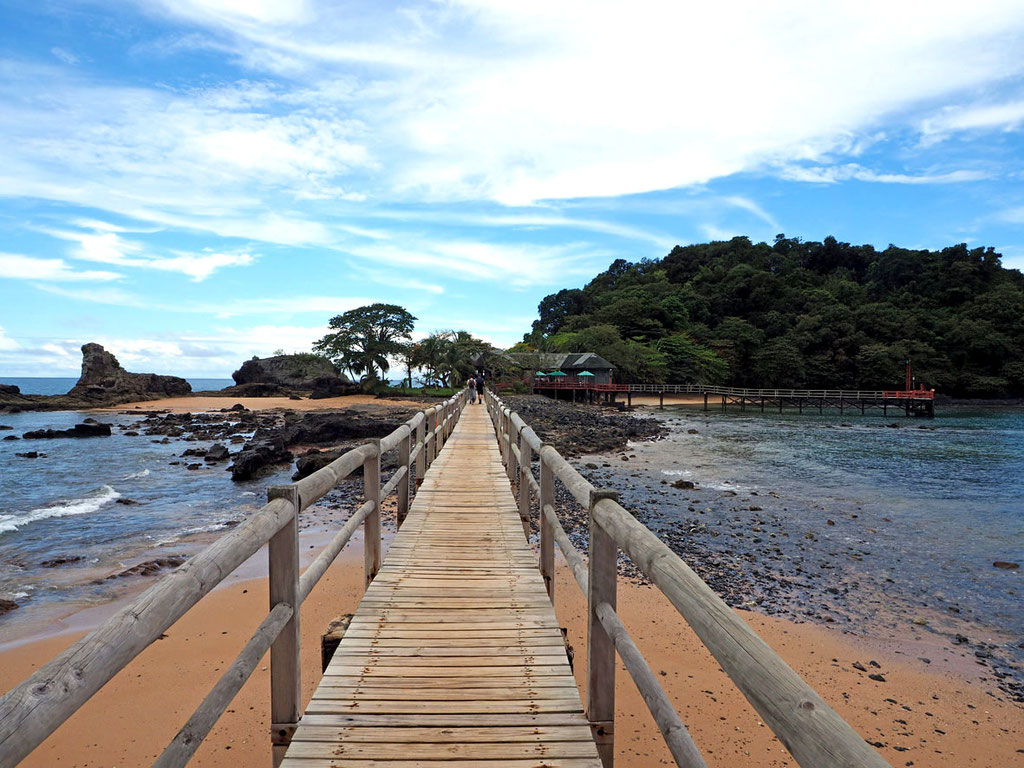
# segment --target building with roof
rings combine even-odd
[[[594,352],[556,353],[530,352],[526,353],[518,352],[516,353],[504,353],[506,357],[517,363],[535,377],[540,373],[549,373],[560,372],[566,374],[566,381],[572,381],[580,378],[580,374],[591,373],[594,377],[583,377],[581,382],[593,384],[611,384],[616,366]]]

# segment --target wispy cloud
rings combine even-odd
[[[0,278],[41,281],[76,282],[101,282],[121,279],[122,275],[107,271],[83,271],[77,270],[62,259],[35,258],[18,254],[0,253]]]
[[[870,182],[901,184],[949,184],[978,181],[990,178],[990,174],[982,171],[962,169],[948,172],[914,175],[910,174],[873,171],[856,164],[828,166],[805,166],[791,165],[780,170],[781,178],[792,181],[833,184],[851,180]]]
[[[72,52],[62,47],[53,47],[49,50],[51,54],[65,64],[72,65],[79,64],[80,58]]]
[[[928,144],[941,140],[956,132],[975,130],[1018,130],[1024,123],[1024,99],[1000,103],[976,104],[965,106],[954,105],[945,107],[941,111],[922,120],[920,126],[923,143]]]
[[[13,339],[7,336],[2,326],[0,326],[0,351],[9,351],[19,349],[20,345]]]

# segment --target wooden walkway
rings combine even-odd
[[[376,579],[372,582],[309,705],[284,759],[284,768],[433,768],[445,765],[474,768],[600,768],[600,762],[566,656],[561,633],[533,553],[529,549],[484,405],[469,405],[445,448],[432,464]]]

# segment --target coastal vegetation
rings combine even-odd
[[[631,263],[619,258],[581,289],[563,289],[541,300],[538,319],[516,350],[595,351],[617,366],[619,381],[718,383],[743,387],[844,388],[903,388],[904,360],[912,359],[917,383],[957,397],[1024,396],[1024,274],[1001,266],[1001,256],[991,248],[968,248],[964,243],[935,251],[848,244],[827,236],[821,243],[778,235],[773,243],[754,243],[746,237],[674,248],[666,257]]]

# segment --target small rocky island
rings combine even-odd
[[[35,410],[77,410],[86,408],[115,406],[127,402],[188,395],[192,393],[191,385],[184,379],[180,377],[150,373],[132,373],[125,370],[115,356],[96,343],[88,343],[82,346],[83,359],[81,377],[75,386],[65,395],[38,395],[22,394],[17,386],[0,384],[0,411]]]

